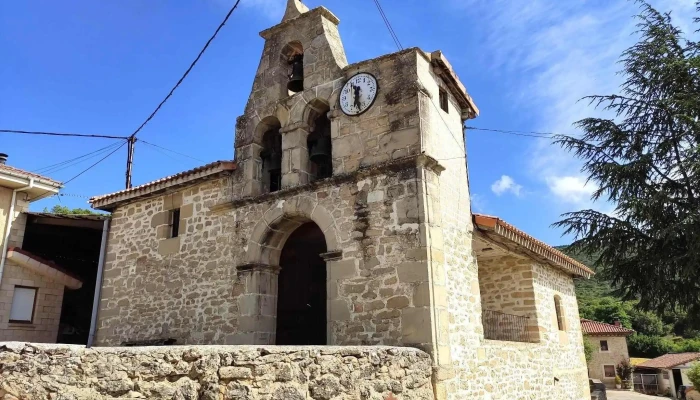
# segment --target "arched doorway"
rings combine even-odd
[[[278,280],[278,293],[276,339],[276,345],[326,345],[326,263],[320,255],[327,252],[325,237],[320,228],[314,222],[309,222],[302,225],[293,232],[287,240],[282,250],[279,263],[281,268]]]

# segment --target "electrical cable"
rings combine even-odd
[[[74,137],[85,137],[96,138],[119,139],[128,139],[124,136],[114,136],[94,134],[87,134],[65,133],[34,131],[13,130],[5,129],[0,129],[0,133],[12,133],[34,135],[46,135],[51,136]]]
[[[121,145],[99,160],[95,163],[90,166],[71,178],[63,183],[64,186],[76,179],[80,176],[94,167],[119,150],[125,145],[126,145],[128,141],[124,141]]]
[[[471,127],[467,126],[466,129],[470,130],[481,131],[495,132],[515,135],[520,136],[540,138],[546,138],[550,139],[555,137],[557,134],[549,132],[548,133],[542,132],[525,131],[507,130],[495,129],[485,128]]]
[[[373,0],[384,22],[388,29],[393,40],[397,46],[400,50],[403,50],[403,47],[398,38],[398,37],[392,27],[378,0]]]
[[[121,143],[114,143],[110,145],[72,159],[67,160],[54,164],[37,169],[32,172],[43,174],[47,174],[57,172],[64,169],[71,167],[112,149],[119,145]]]
[[[190,65],[183,75],[167,95],[150,115],[130,136],[130,138],[134,138],[143,128],[156,114],[167,101],[168,101],[175,91],[189,74],[207,49],[210,44],[215,38],[219,32],[223,27],[233,12],[238,6],[241,0],[237,0],[216,30],[206,43],[195,59]]]
[[[206,161],[190,156],[186,154],[175,151],[146,141],[142,139],[139,139],[140,142],[158,149],[164,150],[184,157],[194,160],[199,162],[206,163]],[[160,152],[162,153],[160,154],[168,154]]]

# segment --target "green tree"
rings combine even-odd
[[[599,299],[594,299],[582,305],[580,309],[580,314],[582,318],[584,318],[611,324],[612,324],[619,320],[624,327],[631,328],[632,324],[630,316],[631,306],[629,303],[623,302],[613,297],[604,297]]]
[[[71,209],[65,206],[59,205],[55,205],[50,209],[44,208],[43,212],[66,215],[97,215],[99,214],[89,209],[77,208]]]
[[[639,333],[651,336],[663,336],[669,333],[670,329],[656,314],[646,311],[634,310],[631,314],[632,329]]]
[[[680,29],[673,25],[670,14],[662,14],[645,2],[640,1],[639,32],[641,36],[639,42],[624,52],[621,61],[624,80],[619,94],[588,97],[592,104],[614,114],[614,119],[586,118],[576,123],[583,133],[580,137],[560,135],[555,141],[584,161],[583,170],[598,188],[591,197],[595,200],[604,199],[617,206],[612,215],[589,209],[564,214],[562,220],[555,224],[577,238],[570,248],[574,252],[595,255],[595,266],[625,300],[638,299],[640,308],[661,311],[679,309],[700,316],[700,170],[700,45],[684,36]]]
[[[587,337],[584,336],[583,341],[584,351],[586,362],[587,364],[591,362],[592,358],[592,356],[595,350],[595,346],[589,341]]]
[[[673,342],[669,339],[657,336],[649,336],[641,334],[634,334],[628,338],[628,347],[630,356],[635,357],[655,358],[673,351],[674,347]]]

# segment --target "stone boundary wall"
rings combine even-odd
[[[189,400],[304,400],[308,399],[333,400],[365,399],[370,400],[434,400],[431,360],[427,354],[417,349],[392,347],[296,347],[222,346],[132,347],[87,349],[82,346],[33,344],[14,342],[0,342],[0,398],[4,400],[27,399],[49,399],[54,400],[136,398]]]

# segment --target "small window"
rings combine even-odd
[[[609,351],[608,342],[607,340],[601,340],[600,343],[600,351],[605,352]]]
[[[439,96],[440,106],[443,111],[448,112],[449,112],[449,99],[447,91],[441,88],[440,88],[439,92]]]
[[[33,320],[37,288],[21,286],[15,286],[14,289],[12,302],[11,306],[9,322],[18,323],[32,323]]]
[[[566,329],[565,323],[564,312],[561,301],[561,299],[558,295],[554,297],[555,308],[557,319],[558,329],[561,331],[565,331]]]
[[[667,371],[663,371],[662,374],[662,376],[664,380],[668,380],[670,379],[669,372]]]
[[[174,238],[178,237],[179,233],[180,213],[180,208],[169,211],[169,238]]]
[[[614,378],[616,377],[615,366],[613,365],[604,365],[604,377],[607,378]]]

